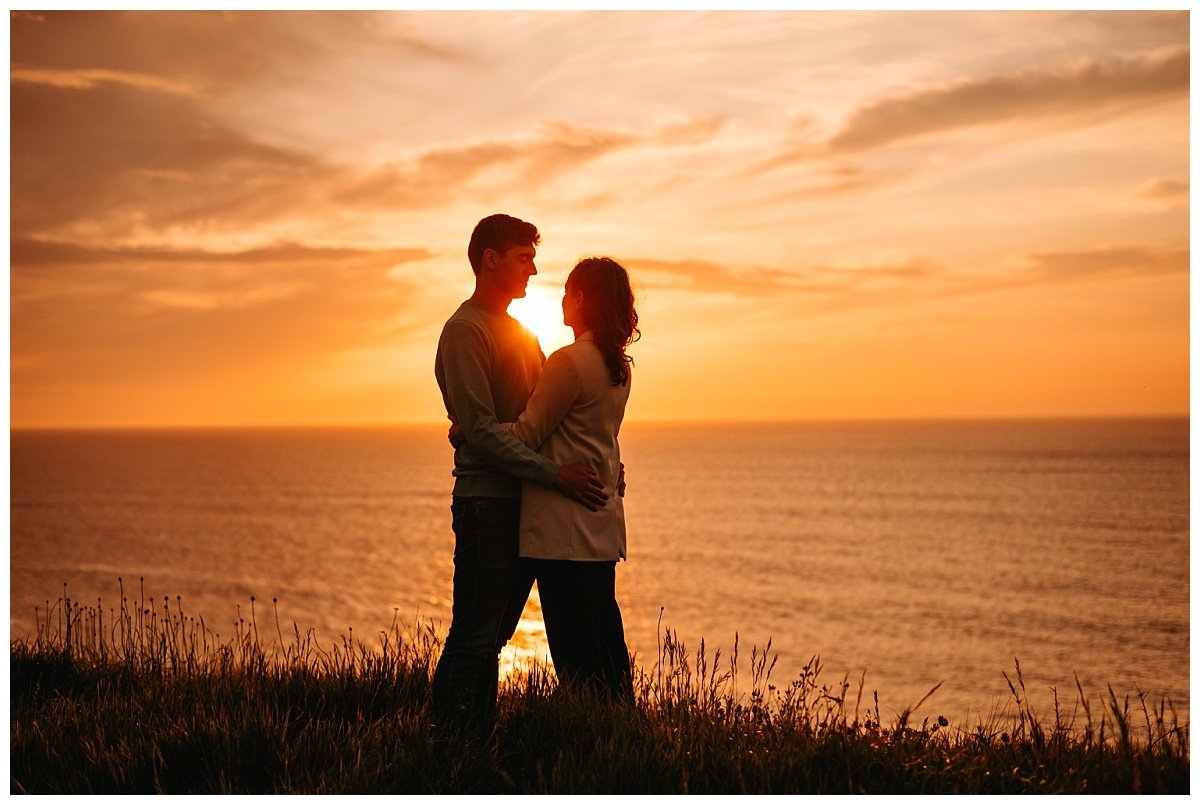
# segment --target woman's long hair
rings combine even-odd
[[[640,337],[637,312],[634,307],[634,299],[627,270],[616,261],[606,257],[592,257],[581,260],[570,273],[566,284],[570,292],[582,292],[581,316],[585,327],[591,331],[608,368],[612,385],[626,385],[629,380],[633,359],[625,353],[625,348]]]

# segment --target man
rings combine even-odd
[[[433,710],[438,723],[464,721],[486,731],[492,724],[496,700],[499,652],[514,632],[534,579],[518,555],[521,485],[523,479],[552,488],[595,511],[608,501],[597,474],[582,464],[561,466],[519,442],[501,423],[515,421],[525,407],[546,359],[535,337],[506,313],[511,300],[525,296],[529,277],[536,275],[535,254],[541,237],[534,225],[500,213],[480,220],[472,234],[467,253],[475,278],[475,291],[444,325],[437,351],[435,373],[449,418],[461,427],[466,440],[454,450],[453,529],[455,536],[452,621],[433,680]]]

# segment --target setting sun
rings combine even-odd
[[[21,793],[796,794],[1189,792],[1192,676],[1192,373],[1190,11],[512,10],[481,11],[10,11],[9,440],[10,790]]]
[[[630,350],[642,372],[630,420],[760,420],[1184,414],[1189,408],[1189,19],[1187,13],[581,12],[577,13],[89,14],[14,12],[11,19],[11,419],[16,427],[436,422],[444,416],[430,367],[442,322],[473,291],[465,244],[477,220],[502,211],[537,225],[539,273],[509,311],[537,335],[547,355],[574,339],[561,320],[562,280],[581,254],[617,256],[633,278],[643,338]]]
[[[509,306],[509,313],[537,336],[543,351],[547,355],[573,341],[573,333],[563,322],[561,284],[553,284],[539,277],[531,280],[524,298],[517,299]]]

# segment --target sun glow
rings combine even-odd
[[[574,341],[572,331],[562,322],[561,290],[532,285],[528,287],[526,296],[513,301],[509,308],[509,313],[537,336],[543,351],[546,355]]]
[[[10,424],[13,429],[438,422],[445,410],[429,371],[442,325],[471,289],[464,254],[474,222],[491,212],[511,212],[538,226],[537,273],[511,311],[549,354],[574,340],[559,311],[563,284],[580,255],[609,253],[629,268],[646,337],[632,348],[639,378],[630,415],[642,421],[1145,415],[1186,415],[1190,405],[1190,12],[1075,11],[850,12],[779,9],[767,12],[528,12],[496,34],[498,19],[482,12],[183,13],[14,13],[10,20]],[[657,46],[668,28],[675,48]]]

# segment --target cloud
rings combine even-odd
[[[99,241],[180,228],[194,234],[248,230],[263,222],[337,218],[335,193],[350,182],[347,169],[299,146],[281,146],[278,131],[273,141],[228,114],[227,96],[251,94],[270,99],[299,80],[344,80],[337,65],[362,57],[366,48],[399,69],[428,60],[471,60],[453,48],[423,38],[411,15],[362,13],[48,12],[38,20],[22,14],[11,17],[11,224],[15,235],[76,239],[82,231]]]
[[[1165,98],[1188,98],[1190,52],[1184,48],[1146,56],[1105,61],[1083,60],[1067,67],[1034,69],[962,81],[880,100],[854,111],[841,131],[827,143],[833,152],[855,152],[881,148],[913,138],[975,126],[1068,116],[1089,115],[1134,109],[1143,104]]]
[[[845,265],[810,265],[791,270],[761,267],[738,269],[703,260],[668,261],[643,258],[626,260],[635,283],[645,287],[756,299],[764,306],[827,313],[881,307],[899,308],[918,301],[1004,293],[1042,285],[1141,277],[1186,276],[1190,268],[1188,249],[1162,249],[1140,246],[1122,246],[1073,251],[1031,253],[1014,259],[1015,269],[959,273],[933,258],[916,256],[890,263]]]
[[[561,122],[545,122],[533,134],[506,140],[495,140],[458,147],[432,149],[421,155],[415,165],[416,172],[436,179],[463,180],[484,169],[503,163],[523,162],[540,173],[556,173],[636,142],[636,135],[626,131],[572,126]]]
[[[735,296],[768,296],[782,292],[798,291],[802,289],[788,273],[777,269],[757,268],[746,271],[736,271],[709,261],[699,260],[683,260],[673,261],[643,258],[634,258],[627,261],[636,282],[647,286],[663,288],[677,288],[695,291]]]
[[[350,264],[371,264],[381,262],[406,262],[426,259],[432,256],[426,249],[414,248],[372,250],[353,248],[314,247],[292,242],[282,242],[259,248],[229,252],[220,252],[208,250],[142,247],[136,248],[96,248],[73,243],[22,238],[12,240],[10,256],[14,265],[43,267],[57,264],[86,263],[92,265],[115,263],[217,263],[241,265],[267,263],[283,263],[316,265],[333,263]]]
[[[429,259],[433,254],[423,249],[403,248],[381,249],[323,248],[284,242],[261,248],[231,252],[153,248],[98,248],[69,243],[18,238],[11,243],[12,295],[15,322],[23,312],[21,302],[56,296],[107,295],[115,299],[140,299],[160,306],[205,309],[249,307],[320,289],[328,290],[332,281],[341,287],[358,283],[387,288],[399,265]]]
[[[229,224],[239,227],[306,203],[310,183],[330,174],[330,169],[307,155],[258,142],[227,126],[205,111],[195,97],[151,91],[125,83],[105,81],[92,84],[84,91],[41,83],[15,82],[11,90],[11,226],[15,236],[54,236],[61,230],[83,224],[96,235],[128,237],[134,230],[184,224],[196,228]]]
[[[729,121],[726,116],[704,116],[678,123],[666,125],[652,138],[663,145],[682,145],[686,146],[703,144],[715,138],[725,129]]]
[[[914,169],[868,169],[856,164],[850,164],[840,161],[829,163],[818,162],[811,165],[803,179],[795,179],[791,187],[771,198],[775,204],[865,194],[901,183],[915,175]],[[775,168],[795,161],[798,156],[808,156],[812,153],[807,151],[803,154],[785,153],[749,168],[744,175],[749,178],[768,172]]]
[[[136,88],[173,94],[188,95],[196,94],[195,88],[185,83],[150,74],[102,69],[81,69],[67,70],[14,66],[10,72],[10,81],[47,85],[55,87],[85,90],[105,82],[121,84]]]
[[[152,75],[198,88],[212,96],[256,82],[295,73],[298,64],[315,71],[352,53],[360,56],[367,48],[400,56],[447,61],[471,61],[468,53],[421,36],[410,16],[391,13],[299,11],[277,12],[240,11],[100,12],[59,11],[16,15],[11,18],[11,64],[58,71],[100,70],[137,75]]]
[[[1036,252],[1015,256],[1008,261],[1008,268],[970,273],[948,273],[930,274],[924,284],[909,288],[914,298],[950,298],[996,294],[1030,289],[1042,286],[1129,279],[1186,276],[1190,269],[1190,253],[1188,249],[1166,249],[1137,245],[1107,246],[1081,250]]]
[[[1150,179],[1137,189],[1137,196],[1158,201],[1187,201],[1190,196],[1190,182],[1163,178]]]
[[[288,242],[226,254],[201,250],[94,248],[63,242],[13,241],[11,280],[11,339],[14,415],[35,421],[46,415],[37,411],[38,395],[49,394],[60,408],[54,415],[87,422],[88,410],[68,410],[72,404],[86,406],[91,399],[111,399],[119,388],[132,395],[144,388],[185,401],[248,393],[258,387],[267,400],[342,353],[402,343],[427,325],[416,267],[432,255],[422,248],[359,249],[318,248]]]
[[[85,235],[94,242],[160,240],[171,230],[195,243],[212,234],[250,240],[256,227],[276,226],[281,233],[335,228],[350,214],[361,226],[373,213],[386,214],[460,200],[464,193],[510,195],[623,149],[643,145],[688,148],[716,136],[724,122],[714,116],[699,116],[644,131],[620,127],[581,126],[550,120],[515,135],[433,147],[375,167],[333,162],[298,138],[270,140],[221,113],[220,92],[283,70],[282,64],[307,65],[329,54],[361,53],[357,45],[424,58],[457,59],[455,51],[423,39],[410,15],[198,14],[52,13],[45,25],[15,21],[11,91],[11,226],[15,237],[77,240]]]
[[[530,132],[504,138],[486,139],[430,149],[416,154],[408,162],[393,162],[374,169],[365,175],[349,179],[335,193],[336,200],[342,204],[386,208],[423,207],[460,196],[464,184],[478,180],[491,192],[502,193],[509,190],[525,192],[531,183],[546,183],[561,174],[620,150],[655,145],[670,147],[694,145],[716,136],[724,125],[721,119],[702,117],[646,131],[636,131],[625,128],[576,126],[560,121],[543,121]]]
[[[896,264],[835,267],[818,265],[793,272],[776,268],[758,267],[740,270],[703,260],[668,261],[636,257],[627,261],[636,281],[648,286],[663,288],[681,288],[697,292],[750,297],[782,297],[813,294],[842,295],[876,290],[881,283],[892,286],[899,282],[910,282],[927,279],[937,273],[938,267],[933,261],[917,258]]]
[[[1027,257],[1027,267],[1018,278],[1025,281],[1042,282],[1074,281],[1104,277],[1148,277],[1189,273],[1190,249],[1158,249],[1143,247],[1105,247],[1080,251],[1034,253]]]
[[[965,79],[882,98],[853,110],[837,134],[823,140],[810,115],[795,116],[786,145],[749,166],[741,175],[750,178],[802,161],[811,170],[807,180],[779,198],[783,200],[866,193],[913,177],[915,170],[865,168],[856,162],[866,154],[906,142],[973,127],[1024,124],[1071,119],[1091,122],[1098,118],[1133,113],[1164,99],[1187,99],[1189,94],[1190,55],[1187,47],[1173,47],[1138,56],[1108,60],[1080,59],[1068,64]],[[1163,199],[1173,186],[1156,187]]]
[[[268,362],[272,350],[292,361],[394,339],[418,325],[420,283],[405,269],[432,256],[420,248],[361,249],[316,248],[290,242],[234,252],[140,248],[98,249],[69,243],[20,240],[13,241],[10,296],[12,356],[47,377],[59,371],[92,373],[88,360],[111,366],[113,372],[132,377],[137,366],[148,365],[165,374],[178,376],[177,366],[201,365],[214,370],[223,361],[233,368],[256,362]]]

